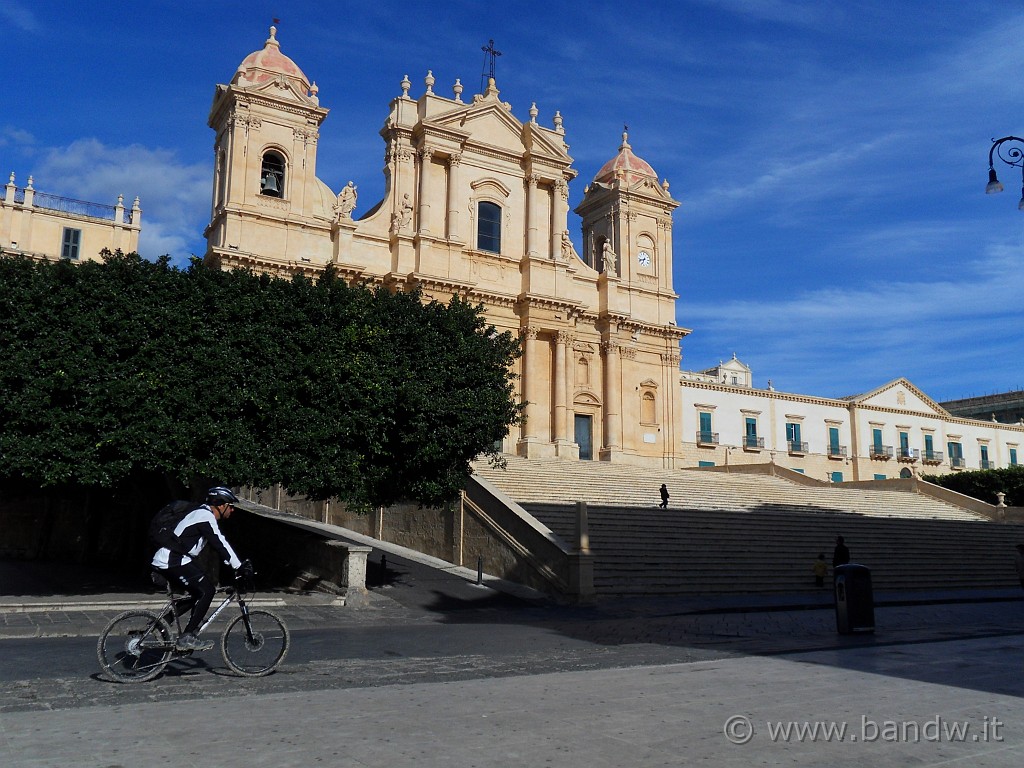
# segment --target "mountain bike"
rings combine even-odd
[[[101,668],[118,682],[145,682],[157,677],[173,659],[190,656],[195,651],[176,648],[177,639],[182,633],[181,617],[177,607],[180,602],[191,599],[189,594],[175,593],[172,586],[160,573],[153,571],[153,581],[166,588],[168,601],[160,611],[128,610],[113,618],[104,629],[97,642],[97,655]],[[283,662],[290,645],[290,634],[282,619],[270,611],[250,608],[252,585],[243,581],[216,589],[225,596],[196,632],[199,637],[229,605],[236,604],[240,614],[229,622],[220,639],[220,648],[224,661],[233,672],[246,677],[259,677],[271,673]]]

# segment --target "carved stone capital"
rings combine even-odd
[[[539,333],[539,328],[535,326],[528,326],[521,329],[521,334],[523,339],[529,341],[538,339]]]

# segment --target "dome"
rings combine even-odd
[[[239,66],[231,83],[243,86],[253,86],[276,80],[281,74],[294,82],[305,96],[310,90],[310,82],[300,68],[287,56],[280,52],[279,43],[276,39],[276,27],[270,26],[270,37],[266,40],[264,48],[248,55]]]
[[[626,182],[631,183],[642,180],[652,180],[657,182],[657,174],[647,162],[634,154],[627,140],[628,134],[624,131],[622,135],[622,142],[617,155],[605,163],[594,178],[594,183],[609,184],[617,178],[620,171],[624,173]]]

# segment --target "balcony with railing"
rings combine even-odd
[[[828,457],[834,459],[845,459],[847,456],[847,446],[835,444],[830,444],[828,447]]]
[[[127,224],[132,222],[132,211],[120,206],[120,222],[118,218],[119,207],[114,206],[77,200],[40,192],[36,192],[33,199],[34,205],[39,208],[75,215]]]
[[[951,456],[949,460],[950,462],[950,466],[955,469],[964,469],[966,466],[966,461],[963,457],[957,456]]]
[[[789,440],[787,443],[788,453],[796,455],[802,455],[808,453],[808,443],[794,440]]]
[[[910,463],[917,462],[920,458],[920,450],[918,449],[901,447],[898,451],[897,456],[899,462]]]
[[[944,453],[941,451],[937,451],[925,449],[922,453],[922,463],[936,465],[943,463],[944,459]]]
[[[753,435],[745,435],[743,439],[743,446],[744,450],[756,451],[764,449],[764,438]]]
[[[121,224],[133,224],[139,201],[129,209],[124,206],[120,197],[116,206],[73,199],[38,191],[31,186],[31,179],[28,187],[14,186],[12,173],[12,182],[0,189],[0,194],[5,202],[35,208]]]
[[[872,444],[869,449],[869,458],[874,459],[887,460],[892,458],[894,454],[893,447],[879,444]]]
[[[696,441],[698,445],[711,446],[717,446],[719,443],[719,433],[701,430],[696,433]]]
[[[996,468],[995,462],[991,460],[984,459],[980,461],[980,468],[984,470],[990,470]]]

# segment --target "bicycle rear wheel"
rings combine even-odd
[[[102,669],[118,682],[143,682],[153,679],[163,670],[172,656],[174,647],[169,626],[157,614],[142,610],[131,610],[117,615],[106,627],[97,641],[97,657]]]
[[[250,610],[248,615],[252,636],[247,632],[244,616],[240,615],[229,624],[222,637],[221,646],[223,657],[228,667],[239,675],[250,677],[259,677],[270,673],[280,665],[286,656],[290,643],[290,635],[284,623],[277,615],[265,610]]]

